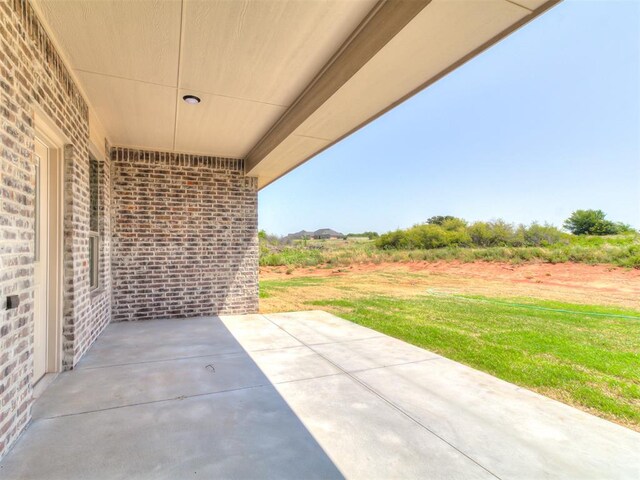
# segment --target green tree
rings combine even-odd
[[[457,218],[453,216],[449,216],[449,215],[444,216],[438,215],[440,216],[433,216],[428,219],[426,223],[428,224],[437,225],[443,225],[444,222],[451,220],[457,220]]]
[[[606,214],[601,210],[596,210],[591,209],[587,210],[576,210],[571,215],[564,223],[563,227],[575,235],[609,235],[619,233],[619,227],[613,222],[606,219]]]

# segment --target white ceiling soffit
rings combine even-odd
[[[373,7],[377,0],[222,0],[99,0],[32,0],[104,125],[113,144],[239,158],[243,158],[315,76]],[[187,93],[200,96],[203,102],[197,106],[186,105],[180,98]]]
[[[234,1],[189,1],[185,3],[181,80],[181,87],[237,99],[278,106],[289,106],[296,98],[375,5],[376,0],[278,0]]]
[[[113,144],[126,146],[246,159],[248,175],[258,176],[261,188],[465,62],[560,0],[326,0],[31,0],[81,85]],[[198,95],[203,102],[195,107],[180,100],[186,93]]]
[[[545,11],[559,0],[433,0],[318,108],[296,125],[286,137],[261,149],[260,143],[248,156],[247,168],[250,175],[259,177],[259,187],[263,187],[412,95],[482,51],[518,27]],[[278,124],[262,140],[261,144],[268,144],[270,135],[277,135]]]

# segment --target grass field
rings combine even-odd
[[[621,288],[622,295],[602,287],[601,279],[594,279],[592,287],[611,294],[601,296],[610,305],[596,305],[581,299],[597,297],[594,290],[585,289],[584,296],[574,288],[540,285],[539,296],[552,298],[536,298],[535,284],[528,285],[517,282],[507,289],[508,280],[493,285],[477,278],[463,277],[455,284],[455,273],[448,277],[427,272],[383,268],[372,272],[298,276],[264,275],[260,285],[261,307],[263,311],[322,309],[349,320],[438,353],[457,361],[634,429],[640,431],[640,308],[636,308],[637,290]],[[622,284],[617,277],[610,284]],[[637,284],[637,276],[627,277]]]
[[[484,248],[458,247],[412,250],[385,250],[376,247],[374,242],[366,239],[352,238],[345,240],[317,240],[299,241],[292,245],[281,245],[261,242],[260,266],[283,266],[298,267],[322,265],[343,266],[361,262],[393,262],[457,260],[465,262],[482,261],[505,261],[513,263],[521,263],[529,261],[538,261],[553,263],[575,262],[589,264],[607,264],[640,269],[640,234],[625,234],[608,236],[577,236],[565,235],[565,241],[546,247],[488,247]]]

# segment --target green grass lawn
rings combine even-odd
[[[526,299],[492,299],[479,297],[443,296],[436,295],[403,299],[380,296],[313,301],[309,303],[349,320],[438,353],[452,359],[635,429],[640,431],[640,311]],[[267,292],[285,294],[290,286],[270,283]]]

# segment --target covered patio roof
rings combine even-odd
[[[200,1],[196,0],[135,2],[115,0],[95,2],[33,0],[40,15],[89,102],[92,135],[106,137],[113,145],[244,159],[246,174],[257,177],[261,188],[437,80],[559,2],[555,0],[363,0]],[[197,107],[182,102],[183,95],[197,95],[202,101]]]
[[[34,422],[0,464],[0,473],[4,479],[43,478],[305,478],[485,478],[489,479],[592,478],[622,479],[639,478],[640,434],[421,349],[320,311],[262,315],[230,316],[110,324],[75,370],[60,374],[34,405]]]

